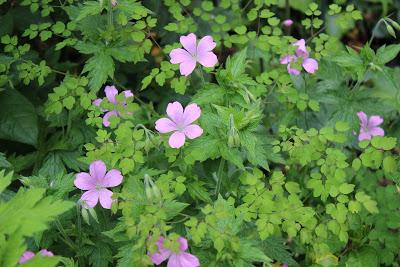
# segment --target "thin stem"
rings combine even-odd
[[[225,159],[223,158],[221,158],[217,173],[217,178],[216,195],[217,199],[219,194],[221,188],[223,172],[225,164]]]

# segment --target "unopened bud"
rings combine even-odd
[[[230,114],[229,118],[229,122],[228,139],[228,146],[232,148],[232,147],[236,147],[240,146],[240,138],[237,130],[234,123],[234,119],[232,114]]]
[[[161,194],[159,189],[152,179],[148,174],[145,174],[144,178],[145,188],[145,192],[147,199],[153,201],[157,201],[161,199]]]

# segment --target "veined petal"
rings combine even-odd
[[[374,115],[370,117],[368,121],[368,128],[372,128],[378,126],[384,122],[382,121],[384,121],[382,117],[375,115]]]
[[[318,62],[314,59],[310,58],[306,58],[305,60],[304,58],[302,65],[305,70],[309,73],[315,73],[316,70],[318,70]]]
[[[212,52],[202,52],[198,54],[197,57],[198,62],[205,67],[211,67],[215,66],[218,62],[217,56]]]
[[[375,127],[371,129],[370,128],[369,132],[371,136],[384,136],[384,130],[382,128],[378,127]]]
[[[290,64],[287,65],[287,70],[289,74],[294,75],[299,75],[300,73],[300,71],[294,68],[293,67],[292,69]]]
[[[183,238],[185,237],[180,237],[179,236],[178,241],[180,244],[180,251],[184,252],[185,251],[188,249],[188,244],[187,239]]]
[[[92,208],[95,207],[99,199],[99,193],[98,191],[94,189],[95,190],[90,190],[85,192],[81,197],[81,201],[85,203],[88,207]]]
[[[176,124],[177,124],[181,123],[183,116],[183,108],[181,104],[178,102],[176,101],[172,103],[169,103],[166,110],[167,114],[172,121]]]
[[[105,163],[101,160],[98,160],[94,161],[90,164],[89,169],[90,176],[97,181],[101,179],[105,176],[106,172],[106,167]]]
[[[195,34],[193,33],[191,33],[186,36],[181,36],[180,38],[180,42],[185,49],[193,56],[197,55],[196,54],[196,51],[197,39]]]
[[[197,54],[201,54],[202,53],[212,51],[216,46],[216,44],[213,39],[212,36],[203,36],[205,37],[201,38],[198,44],[197,49]]]
[[[181,63],[180,64],[180,74],[186,76],[190,75],[192,73],[196,66],[196,62],[195,58],[192,58],[192,59],[185,61]]]
[[[156,253],[152,254],[149,255],[153,263],[157,265],[161,264],[164,261],[169,258],[172,253],[170,250],[164,248],[163,244],[164,240],[164,237],[160,237],[157,241],[156,243],[158,250]]]
[[[108,171],[104,177],[104,178],[100,180],[100,185],[104,187],[115,187],[121,184],[123,179],[123,177],[120,171],[115,169],[111,169],[113,170]]]
[[[126,99],[127,98],[135,96],[134,95],[131,90],[124,90],[123,93]]]
[[[178,64],[187,61],[191,61],[193,58],[193,56],[187,51],[181,48],[177,48],[172,50],[169,55],[170,55],[170,62],[173,64]]]
[[[200,266],[200,263],[197,257],[189,253],[183,252],[184,253],[176,254],[172,254],[169,259],[167,267],[196,267]]]
[[[38,252],[43,256],[51,257],[55,255],[50,251],[46,249],[43,249]]]
[[[201,110],[199,106],[197,104],[193,103],[185,107],[183,115],[183,121],[184,125],[189,125],[198,119],[201,115]]]
[[[285,64],[285,65],[289,63],[295,59],[296,57],[292,55],[287,55],[283,56],[280,60],[280,64]]]
[[[118,96],[118,91],[115,86],[106,86],[104,91],[105,91],[106,96],[109,102],[114,103],[112,104],[117,104],[117,102],[115,98],[117,94]]]
[[[98,194],[101,206],[106,209],[110,209],[112,204],[112,198],[113,192],[107,189],[102,189],[98,191]]]
[[[78,188],[82,190],[88,190],[95,189],[97,179],[92,177],[90,174],[83,172],[76,174],[76,177],[74,181],[74,185]]]
[[[184,130],[184,134],[190,139],[194,139],[202,135],[203,131],[203,129],[199,126],[195,124],[190,125],[186,126]]]
[[[361,129],[358,137],[359,142],[360,141],[366,140],[370,140],[372,136],[371,136],[370,132],[365,132],[362,130]]]
[[[365,113],[361,111],[357,113],[358,119],[359,117],[361,127],[363,128],[367,128],[368,122],[368,118],[366,114],[367,113]]]
[[[176,131],[170,136],[169,140],[169,144],[171,147],[172,148],[179,148],[183,146],[185,142],[185,134],[181,132]]]
[[[176,131],[177,129],[177,127],[175,123],[171,120],[167,118],[162,118],[158,120],[157,119],[155,127],[158,132],[163,133],[167,133],[172,131]]]
[[[110,125],[109,118],[113,116],[118,116],[118,112],[114,110],[107,112],[103,117],[103,124],[105,127],[109,127]]]
[[[33,258],[36,255],[31,251],[25,251],[20,258],[19,261],[20,264],[24,263],[29,260]]]

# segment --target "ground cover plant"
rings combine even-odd
[[[182,267],[341,266],[400,266],[400,261],[400,71],[398,57],[400,47],[398,43],[400,6],[397,1],[227,0],[97,0],[0,0],[0,266],[62,266],[129,267],[152,266]]]

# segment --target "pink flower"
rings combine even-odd
[[[118,96],[118,91],[115,86],[106,86],[104,91],[109,102],[115,105],[119,104],[125,106],[126,104],[126,99],[130,97],[133,97],[133,93],[129,90],[127,90],[123,91],[125,97],[125,101],[119,102],[116,99],[117,94]],[[110,126],[109,118],[112,116],[118,116],[121,114],[115,109],[110,111],[108,110],[102,109],[103,112],[107,111],[103,118],[103,124],[106,128]],[[97,99],[93,101],[93,105],[98,106],[100,106],[103,100],[101,99]]]
[[[36,255],[31,251],[25,251],[21,257],[20,256],[19,263],[22,264],[33,258]],[[39,253],[43,256],[51,257],[55,255],[52,252],[45,249],[41,249]]]
[[[216,55],[211,51],[215,48],[216,44],[211,36],[206,36],[201,39],[197,45],[197,39],[195,34],[191,33],[186,36],[180,36],[180,42],[184,48],[184,49],[181,48],[173,49],[170,53],[171,60],[169,61],[173,64],[180,64],[180,71],[181,75],[187,76],[191,74],[195,68],[197,62],[198,62],[205,67],[212,67],[216,65],[218,61]]]
[[[363,112],[358,112],[357,115],[360,121],[360,132],[358,137],[359,141],[365,140],[369,140],[374,136],[384,136],[384,130],[378,126],[383,123],[383,118],[379,116],[375,115],[372,116],[368,119],[367,115]]]
[[[193,103],[189,105],[183,110],[182,105],[178,102],[174,102],[168,104],[166,112],[167,112],[169,118],[162,118],[156,121],[155,129],[161,133],[165,133],[174,132],[169,139],[169,145],[173,148],[179,148],[183,146],[185,142],[185,136],[191,139],[197,138],[202,135],[203,129],[199,126],[195,124],[191,124],[199,118],[201,114],[201,110],[198,105]]]
[[[282,264],[281,267],[288,267],[288,264]]]
[[[176,253],[169,249],[164,248],[163,244],[165,239],[164,237],[160,237],[156,243],[158,248],[158,252],[150,255],[151,259],[154,264],[159,265],[164,261],[168,259],[167,267],[197,267],[201,265],[197,257],[189,253],[185,252],[188,248],[188,244],[186,239],[182,237],[178,238],[177,242],[179,242],[179,251]]]
[[[100,203],[103,208],[109,209],[111,208],[113,192],[106,188],[115,187],[121,184],[123,177],[120,171],[115,169],[110,170],[106,174],[106,166],[104,162],[100,160],[96,160],[90,164],[89,173],[82,172],[77,174],[74,183],[76,187],[82,190],[89,190],[81,196],[81,200],[88,206],[92,209],[100,200]]]
[[[289,27],[293,24],[293,20],[289,19],[285,19],[287,20],[284,20],[282,24],[284,25],[282,26]]]
[[[293,63],[294,64],[301,62],[302,67],[309,73],[315,73],[316,70],[318,70],[318,63],[315,59],[309,58],[309,53],[307,52],[304,39],[302,39],[292,44],[297,47],[295,55],[286,55],[281,58],[280,63],[283,64],[287,64],[287,69],[289,74],[294,75],[299,75],[301,70],[297,70],[299,69],[293,67]]]

